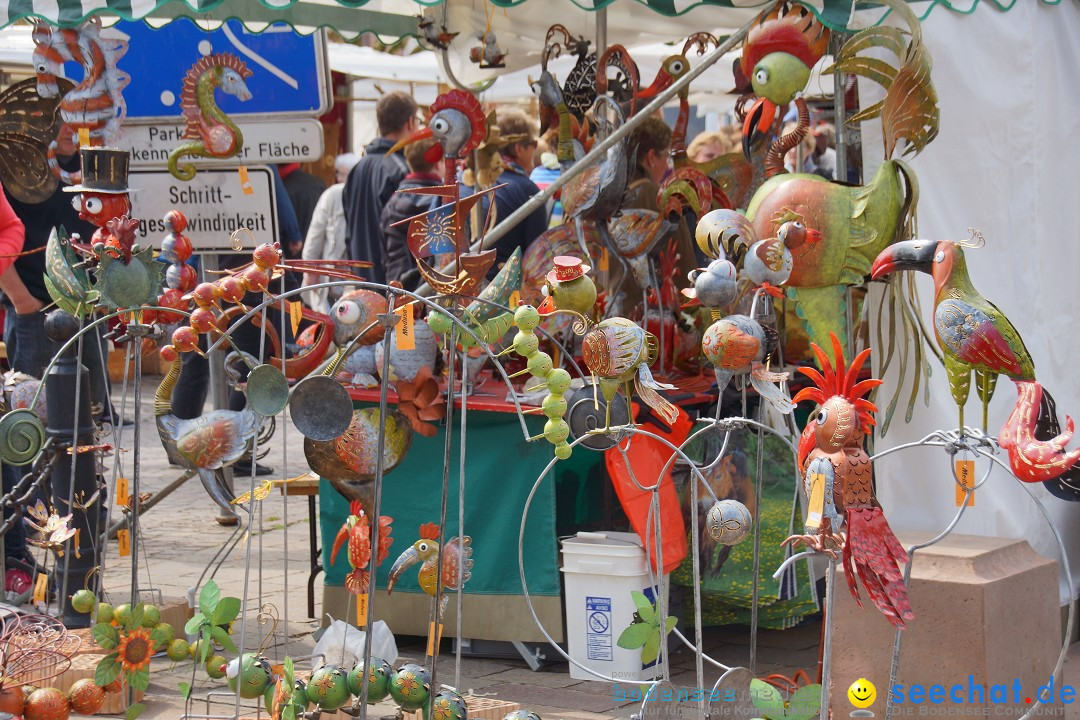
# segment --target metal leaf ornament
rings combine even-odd
[[[430,367],[424,366],[417,374],[413,381],[400,380],[395,385],[398,395],[398,411],[406,417],[414,430],[425,437],[433,437],[438,433],[437,426],[429,421],[439,421],[446,417],[446,405]]]
[[[654,603],[639,591],[632,591],[631,595],[636,608],[633,622],[621,634],[617,642],[617,646],[627,649],[641,648],[641,661],[644,665],[648,665],[656,661],[659,656],[661,637],[659,620]],[[670,633],[678,623],[678,618],[674,616],[667,616],[665,623],[666,632]]]
[[[753,679],[750,684],[751,701],[766,720],[809,720],[819,713],[820,708],[821,684],[804,685],[796,690],[787,701],[778,689],[765,681]]]

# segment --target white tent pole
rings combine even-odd
[[[656,96],[652,101],[603,140],[599,142],[579,161],[565,170],[555,181],[542,191],[532,197],[498,224],[479,241],[470,247],[471,252],[489,249],[512,229],[538,208],[544,206],[549,199],[572,179],[606,154],[609,149],[629,134],[647,117],[655,113],[726,53],[740,43],[757,20],[756,17],[730,36],[682,77]],[[453,276],[456,272],[456,262],[451,262],[439,271]],[[432,289],[426,282],[417,289],[417,293],[425,296],[431,294]]]

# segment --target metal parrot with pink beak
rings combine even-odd
[[[998,375],[1004,375],[1013,380],[1017,388],[1017,403],[998,436],[998,444],[1008,452],[1011,469],[1018,478],[1027,482],[1044,482],[1055,496],[1076,501],[1080,500],[1080,473],[1076,466],[1080,456],[1080,448],[1065,451],[1074,429],[1073,420],[1067,416],[1064,433],[1060,431],[1053,399],[1035,379],[1034,363],[1017,330],[1003,313],[975,289],[968,275],[963,245],[950,241],[911,240],[893,245],[880,253],[873,264],[872,277],[878,278],[896,271],[917,270],[930,274],[934,280],[935,290],[933,320],[936,337],[941,348],[952,395],[960,410],[960,424],[963,428],[963,408],[969,396],[973,371],[977,392],[983,404],[983,425],[987,424],[987,406],[994,392]]]

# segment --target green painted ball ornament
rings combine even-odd
[[[367,697],[369,702],[378,702],[386,698],[390,693],[391,678],[394,672],[390,664],[380,657],[372,657],[368,679]],[[350,692],[359,698],[362,688],[364,663],[360,660],[348,674],[348,684]]]
[[[426,706],[430,695],[430,675],[425,667],[412,663],[406,663],[393,674],[390,685],[390,694],[396,703],[405,711],[414,711]]]
[[[246,653],[240,658],[234,658],[226,665],[226,675],[229,688],[235,692],[240,687],[240,696],[247,699],[253,699],[262,695],[270,683],[273,674],[270,662],[265,658],[252,653]]]
[[[323,711],[331,711],[345,706],[349,701],[351,696],[348,685],[348,673],[344,668],[334,665],[328,665],[320,668],[311,675],[306,691],[307,699]]]

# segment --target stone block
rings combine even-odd
[[[1062,644],[1058,600],[1058,562],[1038,554],[1023,540],[953,534],[936,545],[916,552],[908,593],[915,616],[903,633],[897,684],[903,686],[904,703],[893,703],[893,717],[946,715],[1018,717],[1030,708],[1038,688],[1047,684]],[[876,700],[869,709],[879,718],[884,717],[890,689],[889,679],[895,631],[862,592],[863,608],[857,608],[849,592],[842,567],[837,568],[831,699],[834,717],[845,717],[855,710],[847,698],[848,687],[857,679],[866,678],[876,686]],[[905,547],[931,539],[929,535],[907,534],[900,538]],[[1064,717],[1061,704],[1039,709],[1046,715]],[[924,688],[921,705],[911,702],[912,685]],[[933,703],[927,697],[932,689],[941,702]]]

